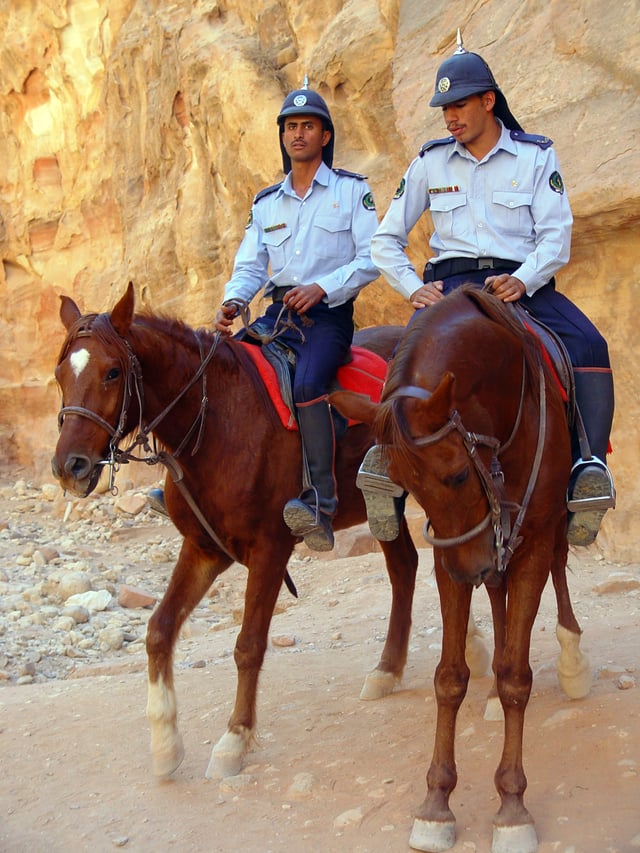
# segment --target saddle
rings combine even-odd
[[[268,344],[258,345],[242,340],[240,344],[251,358],[256,366],[275,409],[284,427],[289,430],[294,431],[298,429],[292,392],[291,372],[294,365],[291,351],[276,341]],[[380,356],[364,348],[353,345],[350,351],[350,360],[339,368],[336,379],[336,387],[365,394],[375,402],[379,402],[387,370],[387,362]],[[349,419],[348,426],[356,425],[358,421]]]
[[[519,303],[513,304],[517,319],[538,341],[543,359],[547,363],[558,386],[565,404],[568,427],[572,429],[576,416],[576,408],[575,383],[573,369],[569,355],[564,344],[554,331],[534,317]]]

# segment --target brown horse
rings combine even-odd
[[[213,749],[206,775],[213,779],[238,773],[256,726],[256,692],[273,611],[295,542],[281,517],[284,503],[301,489],[301,454],[299,434],[282,427],[253,362],[241,344],[204,330],[195,330],[176,320],[149,315],[134,315],[134,292],[131,284],[111,313],[84,315],[70,298],[62,297],[60,316],[68,332],[55,373],[62,392],[61,429],[51,468],[64,489],[84,497],[95,488],[104,465],[130,461],[136,448],[149,461],[152,449],[147,439],[150,431],[163,447],[159,457],[170,469],[166,490],[166,506],[184,541],[166,593],[150,619],[146,641],[148,657],[148,706],[154,771],[162,777],[172,773],[183,759],[183,745],[178,729],[172,654],[181,626],[216,578],[235,561],[249,567],[243,621],[234,650],[238,679],[235,705],[226,732]],[[417,560],[417,554],[404,519],[397,541],[382,544],[392,588],[392,605],[387,636],[380,661],[364,682],[361,698],[372,699],[388,694],[401,677],[406,661]],[[336,464],[340,507],[334,528],[341,529],[366,521],[365,503],[355,483],[358,467],[374,439],[369,425],[361,424],[350,427],[338,444]],[[402,329],[387,327],[360,334],[357,342],[388,358]],[[134,443],[123,451],[119,444],[127,434]],[[194,513],[202,512],[202,524]]]
[[[391,479],[413,494],[428,516],[424,534],[432,542],[443,624],[442,654],[434,679],[438,710],[433,757],[427,776],[428,792],[414,822],[410,846],[423,851],[444,851],[455,844],[455,819],[448,802],[457,780],[453,743],[457,713],[467,689],[469,670],[464,659],[465,635],[473,588],[485,584],[491,604],[494,632],[493,670],[504,717],[504,748],[494,781],[502,802],[494,821],[493,853],[536,851],[537,840],[533,821],[523,802],[526,780],[522,762],[524,715],[533,682],[529,658],[531,632],[544,586],[551,573],[558,603],[558,637],[562,650],[558,666],[562,686],[571,697],[586,695],[590,685],[589,666],[579,650],[580,631],[571,606],[566,578],[567,538],[566,492],[572,460],[565,408],[558,388],[543,362],[536,341],[516,319],[513,308],[475,288],[463,287],[414,317],[395,354],[379,406],[365,398],[341,391],[329,398],[342,412],[372,424],[379,443],[386,447]]]

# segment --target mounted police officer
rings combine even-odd
[[[606,509],[615,506],[615,492],[606,461],[614,405],[613,382],[606,341],[583,313],[555,288],[554,274],[569,261],[572,215],[557,159],[549,138],[526,134],[512,113],[487,63],[477,54],[465,51],[458,31],[458,50],[438,68],[431,106],[441,108],[450,137],[427,142],[410,165],[372,241],[372,258],[389,283],[419,310],[433,304],[451,290],[469,281],[488,286],[503,302],[521,302],[531,314],[556,333],[566,347],[574,370],[576,397],[589,445],[579,441],[581,434],[574,429],[573,444],[574,463],[568,490],[569,525],[568,538],[572,544],[587,545],[594,541]],[[385,482],[384,457],[379,448],[373,448],[363,462],[358,480],[366,497],[372,531],[382,539],[397,536],[397,513]],[[406,254],[409,233],[427,208],[435,226],[429,242],[433,252],[421,281]]]
[[[354,301],[360,290],[379,275],[370,257],[370,240],[378,224],[372,193],[363,176],[332,168],[335,137],[333,122],[324,98],[306,86],[287,95],[277,118],[285,180],[256,194],[243,239],[236,256],[232,277],[225,287],[224,301],[213,323],[218,331],[230,335],[238,300],[247,303],[262,289],[272,303],[258,323],[262,333],[274,332],[285,307],[292,322],[289,328],[279,330],[278,341],[296,354],[292,390],[305,458],[302,493],[288,501],[282,514],[293,535],[302,538],[312,550],[330,550],[334,543],[332,520],[338,506],[334,473],[335,440],[334,421],[326,398],[339,366],[347,360],[354,331],[353,317]]]

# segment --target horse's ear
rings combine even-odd
[[[67,331],[69,331],[73,324],[77,321],[81,314],[75,302],[69,297],[65,295],[61,295],[60,317],[63,324]]]
[[[133,283],[130,281],[124,296],[120,299],[111,312],[110,317],[113,326],[120,336],[124,336],[129,330],[133,319],[134,305],[135,300]]]
[[[427,400],[411,398],[406,415],[408,422],[414,435],[428,435],[441,427],[449,420],[453,407],[453,391],[455,375],[447,370],[443,375],[439,384]]]
[[[339,390],[330,394],[328,398],[330,404],[334,407],[344,416],[363,423],[372,424],[377,410],[377,405],[373,403],[367,395],[345,390]]]

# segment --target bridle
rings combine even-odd
[[[457,546],[470,541],[491,525],[493,529],[496,558],[496,571],[500,574],[505,572],[511,557],[521,541],[519,534],[539,473],[546,434],[546,400],[544,370],[539,362],[539,388],[540,404],[538,437],[536,450],[526,490],[521,505],[506,500],[504,474],[498,457],[511,445],[520,426],[523,411],[526,376],[526,365],[523,357],[522,383],[518,411],[509,439],[502,445],[497,438],[468,431],[464,426],[459,412],[454,409],[445,425],[430,435],[411,439],[412,443],[419,448],[435,445],[454,431],[460,435],[465,448],[479,478],[489,505],[489,512],[478,524],[464,533],[454,537],[440,538],[429,534],[431,523],[427,517],[423,533],[426,540],[434,546],[444,548]],[[397,388],[386,398],[385,402],[397,397],[411,397],[426,401],[432,396],[431,392],[419,386],[408,385]],[[478,453],[478,447],[489,447],[492,452],[490,467],[486,466]],[[517,510],[518,514],[512,527],[511,514]]]
[[[137,357],[128,341],[115,330],[107,313],[92,317],[70,335],[60,360],[62,361],[72,342],[78,338],[93,336],[95,323],[104,329],[120,351],[120,363],[124,376],[124,382],[121,409],[116,428],[91,409],[79,406],[62,406],[58,415],[59,432],[66,416],[71,414],[87,418],[102,427],[110,437],[108,457],[98,463],[110,467],[109,489],[112,494],[116,495],[115,476],[121,465],[134,461],[141,461],[148,465],[163,464],[168,470],[173,480],[197,518],[218,547],[232,559],[236,559],[224,546],[187,489],[183,481],[184,477],[178,458],[197,430],[197,435],[191,453],[192,457],[200,450],[208,404],[206,381],[206,370],[220,342],[220,332],[216,333],[209,351],[205,356],[201,340],[195,332],[201,359],[198,370],[172,401],[154,420],[147,424],[143,424],[143,408],[144,396],[141,366]],[[202,379],[202,393],[198,413],[177,449],[172,453],[157,449],[155,439],[152,446],[149,436],[200,379]],[[138,402],[139,420],[135,438],[130,448],[122,450],[118,445],[126,433],[127,415],[130,403],[134,396]],[[135,448],[141,448],[145,455],[136,455]]]

